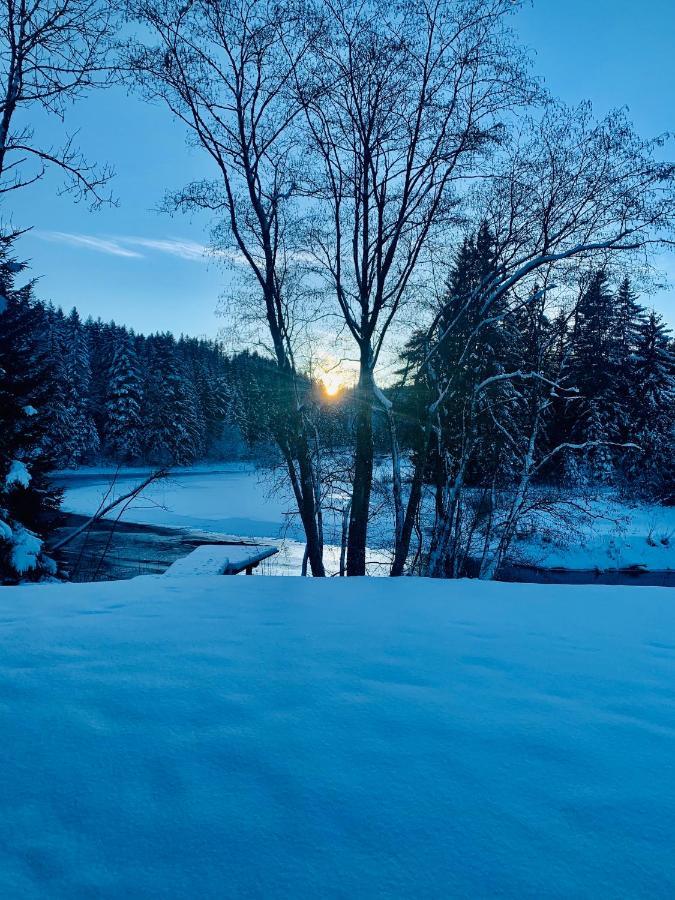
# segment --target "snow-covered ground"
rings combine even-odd
[[[233,578],[176,579],[149,575],[128,582],[0,588],[0,895],[6,900],[103,898],[344,897],[672,897],[675,893],[675,595],[668,589],[581,587],[380,580]]]
[[[539,514],[534,517],[532,532],[527,534],[523,540],[516,541],[512,549],[513,557],[523,562],[546,568],[608,571],[635,568],[656,571],[675,570],[675,507],[665,507],[653,504],[627,505],[610,496],[600,496],[594,499],[570,506],[562,502],[556,516]]]
[[[293,499],[270,473],[239,462],[175,470],[170,479],[152,486],[123,513],[124,521],[186,528],[227,536],[261,539],[269,543],[282,543],[282,552],[266,570],[275,574],[298,573],[303,555],[302,532],[294,513]],[[656,571],[675,570],[675,509],[656,506],[627,506],[606,495],[582,505],[561,504],[559,515],[537,513],[531,530],[512,545],[513,562],[542,567],[608,571],[638,567]],[[90,516],[99,505],[112,480],[110,469],[82,469],[58,475],[66,486],[65,509]],[[369,553],[372,574],[386,571],[392,524],[387,508],[370,526],[372,548]],[[326,519],[326,560],[329,571],[337,571],[339,562],[339,522]],[[139,469],[118,472],[112,494],[122,495],[148,473]]]

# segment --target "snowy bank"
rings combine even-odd
[[[404,580],[330,580],[216,577],[190,580],[148,576],[120,583],[30,586],[0,589],[0,722],[3,738],[0,753],[0,894],[3,898],[158,897],[428,897],[672,896],[675,891],[675,768],[675,593],[666,589],[540,586]]]
[[[623,570],[668,571],[675,569],[675,508],[646,503],[629,505],[610,495],[579,503],[578,508],[567,508],[562,502],[557,516],[544,513],[533,514],[531,522],[531,533],[525,535],[523,541],[515,541],[511,551],[512,560],[548,569],[560,569],[610,572]]]

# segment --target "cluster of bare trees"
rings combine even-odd
[[[416,458],[403,526],[396,544],[392,574],[402,574],[409,556],[413,525],[419,513],[422,484],[428,457],[439,438],[439,412],[452,398],[464,362],[448,373],[439,370],[434,361],[467,312],[472,311],[473,330],[465,337],[465,357],[476,346],[482,332],[499,323],[504,314],[504,301],[508,296],[510,310],[525,310],[535,337],[530,368],[499,372],[472,386],[466,405],[461,410],[462,446],[439,489],[436,502],[437,513],[426,572],[432,575],[457,573],[467,546],[467,523],[461,519],[466,470],[476,446],[472,423],[479,407],[487,412],[516,461],[515,489],[510,492],[495,548],[490,546],[491,528],[485,529],[486,542],[481,558],[481,574],[492,577],[504,556],[536,475],[548,464],[552,456],[568,450],[586,451],[590,442],[574,445],[567,443],[539,452],[546,413],[556,398],[573,395],[576,388],[562,379],[565,359],[560,357],[552,371],[543,364],[552,350],[541,326],[550,310],[547,298],[554,290],[577,284],[580,272],[592,262],[603,266],[615,255],[646,254],[653,244],[670,244],[673,221],[673,166],[653,161],[656,143],[638,140],[621,113],[595,123],[587,106],[571,111],[549,101],[543,115],[526,121],[495,160],[496,166],[476,191],[474,208],[493,238],[495,264],[458,305],[441,304],[425,336],[425,352],[417,373],[430,389],[420,450]],[[527,416],[517,418],[518,433],[511,433],[513,392],[527,405]],[[509,401],[490,405],[489,393],[497,386],[512,391]],[[564,310],[568,321],[576,315],[573,303]]]
[[[434,364],[464,310],[471,306],[476,335],[495,321],[503,297],[534,310],[555,286],[571,284],[581,268],[619,254],[645,258],[650,247],[670,242],[674,214],[673,167],[656,161],[656,144],[639,140],[621,113],[596,122],[589,108],[568,109],[545,95],[511,29],[519,2],[499,0],[128,0],[125,11],[126,39],[116,44],[115,70],[146,97],[164,105],[212,162],[213,178],[184,186],[167,198],[171,208],[211,210],[219,249],[249,276],[247,293],[267,346],[278,367],[275,408],[267,423],[283,458],[305,533],[309,566],[314,575],[324,575],[321,449],[306,391],[308,330],[317,318],[351,344],[358,371],[351,482],[344,508],[347,575],[364,575],[374,466],[373,415],[384,414],[391,433],[395,527],[393,575],[407,571],[429,455],[438,443],[439,413],[453,398],[455,377]],[[97,173],[79,158],[68,140],[61,152],[41,147],[26,127],[11,128],[18,109],[33,103],[61,116],[65,102],[110,77],[110,34],[113,6],[96,0],[9,0],[3,6],[3,103],[0,127],[0,172],[4,191],[38,177],[47,161],[63,168],[79,189],[98,198],[107,173]],[[493,374],[489,383],[474,383],[466,417],[466,461],[472,453],[471,423],[496,381],[530,388],[529,432],[515,435],[497,415],[495,421],[517,453],[521,467],[503,535],[512,533],[530,482],[544,461],[537,457],[537,434],[552,394],[564,389],[532,360],[532,369]],[[429,392],[419,424],[420,446],[407,479],[402,473],[397,438],[397,409],[377,384],[378,365],[411,319],[419,326],[425,320],[422,355],[408,375]],[[477,224],[486,222],[495,241],[495,266],[449,316],[446,295],[438,292],[449,247]],[[436,521],[426,568],[431,575],[446,571],[456,533],[465,465],[454,460],[436,494]],[[493,573],[502,551],[484,553],[483,574]],[[23,176],[26,154],[37,160],[38,168]]]
[[[190,185],[172,198],[177,207],[207,207],[220,218],[219,240],[228,239],[252,272],[270,343],[286,390],[271,426],[285,461],[306,534],[312,574],[322,575],[322,488],[317,448],[305,397],[298,392],[296,375],[304,364],[298,274],[301,268],[306,291],[352,340],[358,373],[351,488],[345,508],[347,575],[364,575],[373,474],[373,414],[381,410],[391,423],[396,518],[394,575],[406,571],[428,454],[437,436],[438,412],[453,393],[453,373],[438,376],[433,361],[453,327],[438,304],[427,330],[427,353],[413,375],[434,388],[420,425],[423,438],[406,491],[397,452],[396,410],[375,382],[378,364],[403,315],[432,292],[444,253],[463,228],[487,221],[496,242],[498,263],[465,301],[480,312],[475,329],[486,327],[504,295],[535,307],[555,284],[570,283],[580,267],[617,253],[636,254],[670,238],[673,215],[673,167],[655,162],[655,145],[639,139],[620,113],[595,122],[589,108],[567,109],[542,94],[509,27],[517,6],[510,0],[418,0],[393,4],[378,0],[271,3],[267,0],[132,2],[129,16],[144,27],[144,39],[129,42],[125,65],[146,95],[164,102],[214,161],[214,181]],[[521,471],[503,536],[506,542],[538,467],[536,434],[556,383],[541,373],[534,359],[532,370],[499,373],[499,381],[533,386],[530,434],[508,436],[519,448]],[[461,463],[442,487],[427,571],[437,575],[446,565],[456,528],[463,473]],[[485,554],[484,573],[493,572],[501,553]],[[474,409],[490,385],[473,387]]]

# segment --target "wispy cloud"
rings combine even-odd
[[[117,239],[100,238],[95,236],[55,231],[37,231],[33,233],[41,239],[53,242],[65,243],[71,246],[81,247],[116,256],[140,258],[144,255],[124,245]]]
[[[193,260],[202,261],[210,251],[205,245],[193,241],[177,239],[152,239],[128,237],[119,239],[126,244],[173,255],[188,260]]]
[[[174,256],[188,261],[204,261],[211,253],[208,247],[200,243],[184,239],[153,239],[127,235],[102,237],[82,234],[57,231],[35,231],[35,236],[44,240],[63,243],[72,246],[88,249],[110,255],[131,258],[142,258],[148,255],[144,251],[157,252]]]

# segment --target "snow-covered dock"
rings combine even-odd
[[[236,575],[245,571],[247,575],[253,574],[253,570],[264,560],[278,553],[278,547],[266,545],[247,545],[207,544],[199,546],[189,554],[173,563],[164,574],[171,577],[205,576],[214,575]]]

